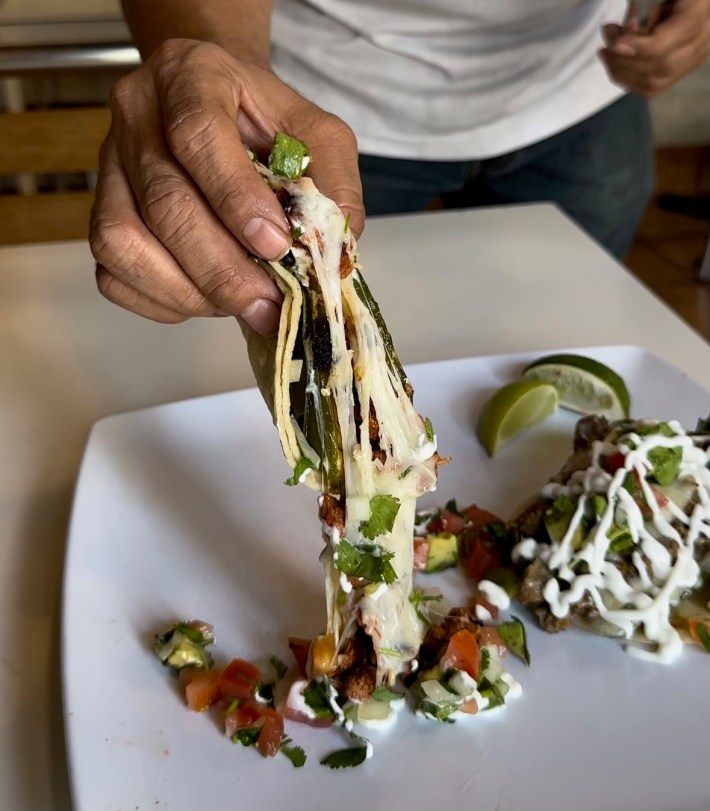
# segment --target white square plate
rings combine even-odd
[[[710,806],[710,657],[690,648],[672,666],[643,662],[626,655],[617,642],[572,631],[550,637],[528,622],[532,667],[510,659],[507,666],[523,684],[524,694],[504,708],[447,726],[403,714],[394,730],[370,734],[376,756],[355,770],[331,771],[317,763],[324,754],[343,745],[339,732],[290,724],[287,730],[310,756],[304,768],[296,770],[285,757],[263,760],[255,751],[231,744],[211,717],[186,711],[170,674],[151,652],[152,635],[178,619],[197,617],[215,623],[220,654],[250,659],[276,654],[288,661],[287,636],[314,636],[324,625],[320,527],[312,491],[281,486],[288,473],[268,413],[255,389],[162,406],[106,419],[96,425],[89,440],[76,494],[66,562],[63,620],[63,679],[71,780],[76,811],[157,811],[308,810],[428,811],[474,808],[478,811],[706,811]],[[439,490],[423,504],[457,498],[461,504],[475,502],[506,517],[541,486],[568,454],[575,416],[562,410],[488,459],[473,435],[477,409],[496,387],[515,378],[532,354],[465,359],[410,367],[418,409],[433,419],[441,452],[454,458],[441,472]],[[710,409],[710,394],[667,363],[636,346],[577,349],[610,365],[624,377],[632,393],[632,415],[679,420],[689,428]]]

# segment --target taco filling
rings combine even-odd
[[[707,625],[710,618],[708,583],[710,579],[710,433],[704,432],[686,433],[676,421],[623,420],[610,424],[599,416],[581,419],[576,428],[574,453],[558,475],[542,489],[541,496],[512,522],[518,538],[511,557],[524,571],[517,599],[533,608],[545,630],[556,632],[574,623],[606,635],[622,637],[642,643],[628,648],[633,655],[670,661],[678,655],[693,623]]]
[[[292,228],[293,247],[281,261],[261,262],[285,296],[278,335],[267,339],[245,330],[252,365],[262,392],[272,412],[285,455],[293,471],[289,484],[303,483],[321,492],[318,505],[325,544],[321,557],[325,570],[328,632],[314,643],[311,652],[313,672],[340,680],[346,692],[366,697],[381,683],[392,683],[417,655],[425,629],[412,604],[413,536],[416,497],[435,489],[439,459],[432,423],[418,414],[412,403],[413,391],[401,365],[379,309],[363,277],[348,220],[333,201],[320,194],[310,179],[280,170],[278,156],[267,167],[255,161],[256,168],[280,200]],[[290,144],[280,135],[282,155]]]

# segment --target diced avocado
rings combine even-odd
[[[565,496],[559,496],[552,504],[545,513],[543,518],[546,530],[549,536],[552,541],[560,541],[565,534],[568,528],[576,508],[572,500]]]
[[[458,561],[458,541],[457,536],[449,532],[439,532],[441,533],[431,534],[426,537],[429,544],[429,550],[425,570],[428,573],[436,573],[455,566]]]
[[[178,623],[166,632],[155,636],[154,650],[163,664],[178,670],[188,667],[207,668],[212,667],[213,661],[211,655],[205,648],[215,640],[212,632],[205,632],[205,628],[211,628],[211,626],[200,627],[195,623]]]
[[[509,598],[514,598],[517,594],[520,582],[515,570],[511,567],[498,567],[487,570],[485,574],[485,579],[497,585],[505,591]]]
[[[543,519],[548,535],[553,542],[560,542],[567,532],[577,507],[571,499],[565,496],[559,496],[546,512]],[[587,534],[581,521],[574,530],[571,542],[572,549],[580,549]]]
[[[310,152],[304,143],[280,131],[275,137],[268,161],[268,167],[274,174],[291,179],[297,179],[302,175],[310,160]]]

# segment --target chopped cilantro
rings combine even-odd
[[[449,512],[454,514],[460,516],[462,515],[458,508],[457,504],[456,499],[451,499],[445,503],[445,509]]]
[[[414,466],[410,465],[403,472],[398,475],[398,480],[402,480],[410,473]]]
[[[234,744],[238,743],[244,746],[253,746],[256,742],[261,730],[260,725],[255,727],[251,727],[239,730],[233,734],[231,739]]]
[[[443,599],[443,595],[439,594],[426,594],[420,589],[414,589],[410,595],[409,599],[413,606],[416,614],[419,619],[427,625],[431,625],[431,623],[427,617],[421,612],[420,608],[422,603],[434,601],[439,601]]]
[[[361,523],[360,529],[364,537],[370,540],[374,540],[378,536],[391,532],[400,506],[400,500],[390,495],[376,495],[370,501],[370,518],[366,521]]]
[[[337,554],[334,560],[336,567],[346,575],[369,580],[375,582],[393,583],[397,578],[396,573],[390,561],[393,557],[393,553],[385,552],[379,545],[371,544],[356,546],[344,539],[339,542],[337,549]]]
[[[482,673],[486,671],[490,665],[490,652],[485,646],[481,648],[480,673]]]
[[[347,233],[350,227],[351,217],[351,212],[348,212],[345,218],[344,229],[344,233]]]
[[[302,235],[303,235],[304,231],[301,227],[294,227],[291,231],[291,236],[292,240],[299,240]]]
[[[525,627],[520,619],[514,616],[510,622],[501,623],[498,627],[498,632],[505,645],[512,653],[520,658],[528,665],[530,665],[530,655],[527,644]]]
[[[289,486],[294,486],[300,483],[301,478],[306,471],[314,468],[314,466],[310,459],[306,457],[301,457],[297,463],[292,476],[283,483]]]
[[[391,690],[382,684],[374,690],[371,696],[374,700],[386,703],[402,698],[402,695]]]
[[[292,763],[295,768],[300,768],[305,764],[307,757],[302,747],[298,746],[291,746],[292,740],[289,736],[284,735],[281,744],[279,748],[281,753],[285,755]]]
[[[323,758],[320,762],[321,765],[327,766],[332,769],[348,768],[355,767],[363,763],[367,756],[367,746],[358,746],[335,751]]]
[[[608,552],[619,554],[634,547],[634,540],[629,530],[625,527],[621,527],[613,525],[607,533],[609,539]]]
[[[312,679],[301,692],[305,702],[313,712],[316,718],[329,718],[336,717],[329,700],[328,693],[328,686],[326,680]]]
[[[435,432],[431,421],[427,416],[424,421],[426,436],[428,441],[431,442],[435,439]]]
[[[274,655],[270,657],[270,662],[274,669],[277,675],[277,678],[280,679],[285,675],[288,669],[287,665],[278,657]]]

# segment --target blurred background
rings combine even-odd
[[[85,238],[96,175],[96,152],[110,121],[105,105],[113,82],[140,62],[120,13],[119,0],[0,0],[0,244]],[[648,208],[626,261],[626,266],[706,339],[710,339],[710,120],[710,63],[652,102],[657,168],[656,193]]]

